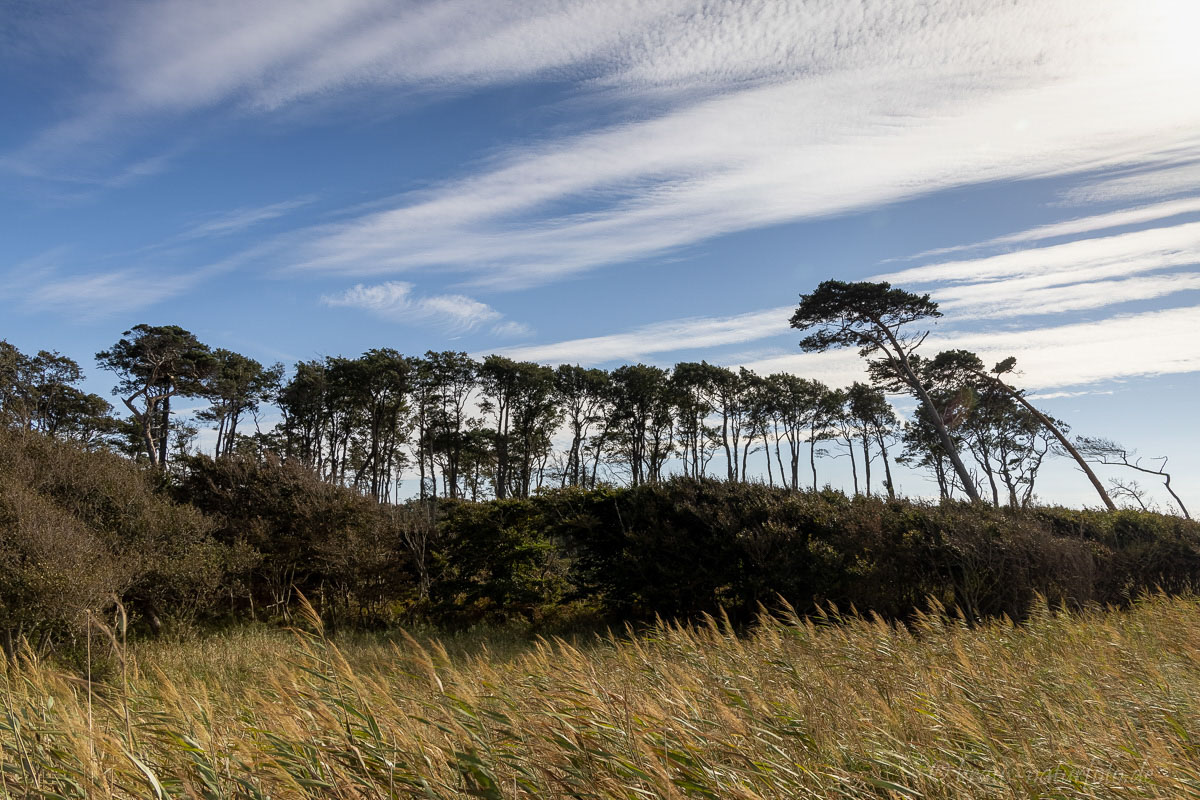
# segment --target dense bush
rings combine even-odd
[[[294,463],[238,457],[190,457],[171,476],[142,470],[114,455],[86,452],[36,436],[0,432],[0,636],[9,648],[22,636],[41,642],[78,629],[88,611],[99,614],[120,600],[145,627],[157,629],[164,620],[289,619],[299,589],[330,624],[364,626],[416,621],[455,625],[518,620],[535,624],[584,611],[612,622],[725,614],[742,623],[783,600],[805,613],[829,606],[901,619],[932,601],[976,619],[999,614],[1023,617],[1039,595],[1056,605],[1122,604],[1148,590],[1185,591],[1200,578],[1200,524],[1159,514],[1042,508],[1024,511],[954,503],[936,504],[683,478],[628,489],[560,490],[534,497],[477,503],[453,500],[385,504],[320,479]]]
[[[396,515],[388,508],[356,492],[321,481],[299,465],[234,456],[217,460],[202,455],[188,458],[174,495],[209,516],[215,525],[215,538],[242,557],[227,578],[228,611],[287,618],[297,590],[302,591],[330,622],[373,622],[388,618],[398,606],[412,601],[415,582]]]
[[[164,622],[189,620],[206,611],[218,596],[229,552],[211,537],[211,524],[198,510],[173,503],[161,494],[157,478],[116,455],[86,451],[39,435],[0,430],[0,589],[0,624],[5,640],[23,635],[34,641],[45,641],[59,634],[83,631],[88,611],[100,616],[120,601],[134,618],[157,630]]]
[[[1039,594],[1053,603],[1080,605],[1120,603],[1156,587],[1175,592],[1192,586],[1200,576],[1200,525],[1177,518],[1138,512],[1082,512],[1060,509],[1021,511],[955,503],[934,504],[847,496],[837,492],[794,492],[757,485],[678,479],[631,489],[555,493],[528,501],[546,524],[545,535],[561,543],[572,558],[571,578],[577,595],[589,597],[615,617],[684,616],[723,611],[744,620],[752,617],[760,603],[771,607],[781,597],[801,610],[811,611],[826,603],[901,618],[932,599],[974,617],[1000,614],[1021,617]]]

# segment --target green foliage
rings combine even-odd
[[[801,302],[791,318],[791,327],[803,330],[816,329],[800,343],[805,351],[823,351],[834,347],[857,346],[864,357],[896,344],[888,337],[895,337],[902,326],[919,320],[941,316],[936,303],[930,300],[929,294],[918,295],[893,287],[888,282],[846,282],[827,279],[812,292],[801,296]]]
[[[287,617],[297,589],[311,598],[331,621],[378,621],[389,613],[393,604],[411,600],[412,580],[402,542],[387,508],[350,489],[323,482],[296,462],[263,461],[237,455],[216,459],[199,455],[187,458],[185,473],[174,490],[177,496],[214,520],[216,538],[231,550],[245,554],[229,588],[236,602],[231,611]]]
[[[567,489],[483,503],[443,498],[393,506],[322,480],[298,463],[240,456],[185,458],[172,486],[166,473],[144,470],[108,453],[89,453],[43,436],[0,431],[0,628],[18,636],[62,638],[89,610],[98,615],[118,599],[152,629],[172,620],[251,618],[291,620],[303,592],[328,625],[359,627],[418,621],[457,626],[511,621],[535,625],[586,609],[614,622],[727,615],[741,624],[784,601],[803,612],[817,612],[830,605],[905,620],[932,599],[973,619],[999,615],[1023,618],[1039,597],[1073,606],[1126,603],[1145,591],[1184,592],[1200,577],[1200,524],[1151,513],[1005,508],[949,502],[938,504],[778,488],[749,483],[679,478],[627,488]]]
[[[448,502],[443,504],[440,524],[441,534],[435,555],[439,568],[431,589],[431,612],[441,622],[520,619],[536,623],[562,602],[568,591],[567,566],[559,544],[548,535],[552,523],[542,517],[546,504],[517,500],[504,500],[485,503]]]
[[[193,508],[174,504],[160,493],[160,475],[146,473],[118,456],[104,452],[88,452],[44,436],[0,430],[0,558],[6,565],[0,585],[8,630],[52,636],[84,628],[86,612],[100,613],[119,598],[133,615],[156,628],[165,622],[193,620],[217,599],[229,552],[210,537],[211,523]]]
[[[506,506],[506,516],[542,519],[543,535],[560,542],[570,560],[574,596],[595,603],[615,619],[695,616],[725,613],[736,619],[750,620],[762,604],[772,607],[782,598],[800,610],[815,611],[828,603],[903,619],[931,597],[974,618],[995,615],[1024,616],[1038,596],[1073,605],[1124,603],[1144,590],[1186,590],[1200,575],[1200,526],[1183,519],[1150,514],[1001,509],[949,502],[940,505],[820,492],[793,492],[760,485],[701,480],[677,479],[628,489],[553,492],[528,501],[529,509]],[[459,536],[474,536],[469,516],[456,518]]]

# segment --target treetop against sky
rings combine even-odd
[[[770,372],[793,371],[840,386],[864,376],[854,350],[804,354],[787,322],[799,296],[826,279],[883,281],[932,296],[943,312],[924,350],[971,349],[989,363],[1012,354],[1045,407],[1081,431],[1113,436],[1149,455],[1170,454],[1180,484],[1200,485],[1200,440],[1190,412],[1200,385],[1200,65],[1200,6],[1190,0],[837,1],[553,0],[430,2],[18,2],[0,8],[0,311],[4,337],[26,351],[57,349],[83,363],[93,391],[109,394],[110,377],[93,368],[92,355],[136,323],[181,325],[204,341],[270,363],[391,347],[407,353],[451,349],[545,362],[608,366],[700,360]]]

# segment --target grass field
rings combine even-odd
[[[747,798],[1169,798],[1200,797],[1200,601],[1154,597],[1127,611],[1068,615],[1042,610],[1023,626],[997,622],[974,628],[931,615],[907,630],[858,619],[834,625],[788,618],[765,623],[748,637],[732,637],[719,626],[662,627],[638,636],[570,644],[475,636],[436,642],[380,638],[327,641],[317,629],[307,633],[249,630],[180,643],[139,645],[98,683],[33,662],[2,668],[2,797],[373,798]]]

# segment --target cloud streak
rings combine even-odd
[[[726,317],[681,319],[641,326],[627,332],[577,339],[550,344],[507,348],[503,354],[515,359],[560,363],[568,362],[592,365],[618,360],[634,361],[650,355],[692,348],[705,348],[757,340],[786,332],[789,328],[788,321],[793,310],[790,306]]]
[[[31,311],[50,311],[90,320],[136,311],[174,298],[189,291],[215,272],[211,269],[175,274],[164,274],[160,271],[130,268],[106,272],[87,274],[62,275],[56,270],[49,270],[37,275],[10,278],[6,286],[0,286],[0,292],[17,300],[24,309]]]
[[[1192,265],[1200,263],[1200,222],[1192,222],[1011,252],[982,258],[953,261],[915,267],[883,274],[872,279],[905,285],[973,283],[1002,280],[1024,280],[1031,286],[1043,286],[1085,279],[1104,278]]]
[[[841,3],[830,0],[749,0],[718,4],[689,0],[524,0],[461,0],[432,4],[395,4],[374,0],[194,4],[181,1],[121,7],[112,46],[96,65],[102,78],[76,114],[29,145],[34,151],[71,148],[133,116],[167,117],[222,105],[260,113],[353,90],[453,91],[547,77],[572,81],[579,97],[606,97],[633,111],[634,120],[501,153],[474,175],[404,197],[394,208],[308,231],[290,259],[316,271],[385,276],[430,265],[464,271],[471,283],[509,288],[546,283],[587,269],[673,250],[725,233],[849,212],[970,183],[1035,177],[1127,164],[1151,150],[1174,151],[1176,161],[1200,155],[1194,132],[1200,125],[1200,108],[1193,101],[1200,65],[1190,41],[1177,35],[1186,0],[1096,0],[1083,6],[1073,0]],[[583,200],[592,210],[565,215],[555,210]]]
[[[816,3],[819,14],[797,14],[789,21],[824,42],[788,56],[769,76],[749,63],[774,35],[752,25],[745,30],[747,56],[716,47],[732,64],[722,73],[694,48],[665,64],[642,62],[614,74],[646,76],[639,85],[657,86],[689,76],[694,84],[717,81],[721,90],[658,116],[528,148],[469,178],[413,195],[406,204],[316,232],[301,259],[311,269],[378,275],[434,265],[476,272],[473,283],[513,287],[543,283],[585,269],[671,250],[726,233],[790,221],[846,213],[965,184],[1046,176],[1127,163],[1147,149],[1195,148],[1190,131],[1200,124],[1200,108],[1190,101],[1200,62],[1180,64],[1153,48],[1163,34],[1152,12],[1131,14],[1102,2],[1078,17],[1079,6],[1017,4],[1005,11],[990,7],[970,24],[949,11],[965,5],[947,4],[922,23],[880,5],[874,12]],[[1067,44],[1035,27],[1075,24],[1080,36]],[[585,197],[594,207],[586,213],[555,216],[554,207]],[[855,24],[874,32],[839,39],[836,33]],[[695,39],[726,37],[706,27]]]
[[[1200,214],[1200,197],[1190,197],[1177,200],[1052,223],[993,238],[982,242],[929,250],[901,260],[917,260],[959,252],[1019,244],[1027,244],[1044,240],[1098,232],[1114,228],[1144,224],[1182,215]],[[1200,186],[1200,173],[1197,177]]]
[[[450,332],[467,332],[489,323],[496,323],[494,332],[501,335],[518,335],[522,332],[519,323],[500,323],[503,315],[487,304],[461,294],[414,295],[412,283],[390,281],[376,285],[358,284],[339,293],[322,296],[322,303],[330,307],[361,309],[387,320],[409,324],[434,324]]]
[[[183,231],[176,239],[192,239],[224,236],[243,231],[258,224],[283,217],[295,210],[314,202],[314,197],[304,197],[261,206],[240,208],[214,216]]]

